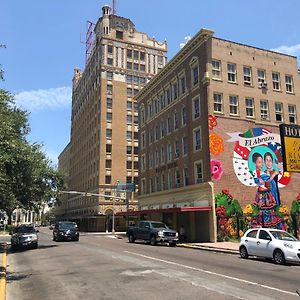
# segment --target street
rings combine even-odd
[[[155,247],[142,243],[129,244],[126,238],[116,238],[111,236],[86,234],[81,236],[79,242],[61,242],[57,243],[52,241],[52,231],[47,228],[41,228],[39,235],[39,248],[35,250],[29,250],[9,253],[8,258],[7,283],[7,300],[46,299],[142,299],[277,299],[297,299],[298,295],[296,291],[300,291],[300,266],[296,265],[279,266],[265,260],[254,259],[242,260],[236,255],[232,255],[177,247],[173,248],[164,245]]]

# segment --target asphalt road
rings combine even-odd
[[[126,238],[120,239],[107,236],[82,235],[79,242],[61,242],[57,243],[52,241],[52,233],[47,227],[40,230],[39,248],[35,250],[27,250],[8,254],[7,295],[7,300],[74,299],[122,299],[164,300],[173,299],[256,299],[300,299],[296,291],[300,291],[300,266],[296,265],[279,266],[267,261],[255,259],[242,260],[236,255],[224,254],[184,248],[163,246],[152,246],[142,243],[129,244]]]

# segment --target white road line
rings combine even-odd
[[[133,255],[138,256],[156,261],[157,261],[177,266],[188,269],[205,273],[212,275],[218,276],[224,278],[241,282],[252,285],[261,287],[267,289],[295,296],[300,296],[296,293],[295,293],[288,291],[283,290],[273,287],[254,282],[226,275],[209,271],[202,269],[189,266],[170,261],[165,260],[149,256],[143,255],[138,253],[127,251],[123,251],[125,252]]]

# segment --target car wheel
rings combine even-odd
[[[170,242],[169,245],[171,247],[175,247],[176,246],[176,242]]]
[[[239,250],[240,254],[240,257],[244,259],[247,259],[248,258],[248,254],[247,250],[245,246],[241,246]]]
[[[56,241],[56,238],[53,234],[53,241]]]
[[[133,234],[129,234],[128,238],[129,242],[130,243],[134,243],[135,241]]]
[[[153,234],[150,239],[150,244],[153,246],[157,245],[156,244],[156,238]]]
[[[274,262],[277,264],[285,264],[285,258],[283,252],[280,250],[278,249],[274,251],[273,256]]]
[[[16,251],[17,250],[17,246],[13,244],[11,244],[11,251]]]
[[[73,240],[78,241],[79,241],[79,237],[77,237]]]
[[[38,243],[37,243],[33,245],[33,249],[38,249]]]

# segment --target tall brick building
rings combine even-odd
[[[101,9],[103,13],[94,27],[95,38],[90,56],[83,72],[76,68],[74,73],[73,84],[71,138],[68,154],[70,162],[69,179],[69,190],[111,195],[116,193],[115,189],[117,182],[133,182],[138,185],[138,106],[134,97],[138,92],[166,63],[167,42],[159,42],[145,34],[136,30],[132,20],[111,14],[110,6],[105,6]],[[68,197],[67,203],[60,212],[61,218],[65,216],[78,221],[85,230],[99,230],[110,229],[107,217],[112,215],[112,199],[103,197],[90,197],[74,195]],[[114,208],[115,212],[126,210],[126,204],[116,201]],[[136,205],[136,199],[130,197],[129,209],[134,209]],[[116,227],[121,226],[117,220]]]
[[[226,189],[243,205],[253,202],[256,197],[258,174],[272,172],[276,175],[276,201],[290,205],[299,192],[300,178],[297,174],[290,174],[283,172],[281,147],[279,133],[279,123],[298,124],[300,116],[300,77],[296,57],[261,49],[214,37],[211,30],[201,29],[187,44],[165,67],[160,73],[151,80],[138,95],[140,121],[139,128],[140,151],[139,155],[140,187],[139,204],[143,218],[162,219],[177,230],[183,224],[190,240],[216,241],[215,195]],[[272,162],[270,170],[267,166],[267,155]],[[259,169],[256,159],[259,155],[262,163]]]

